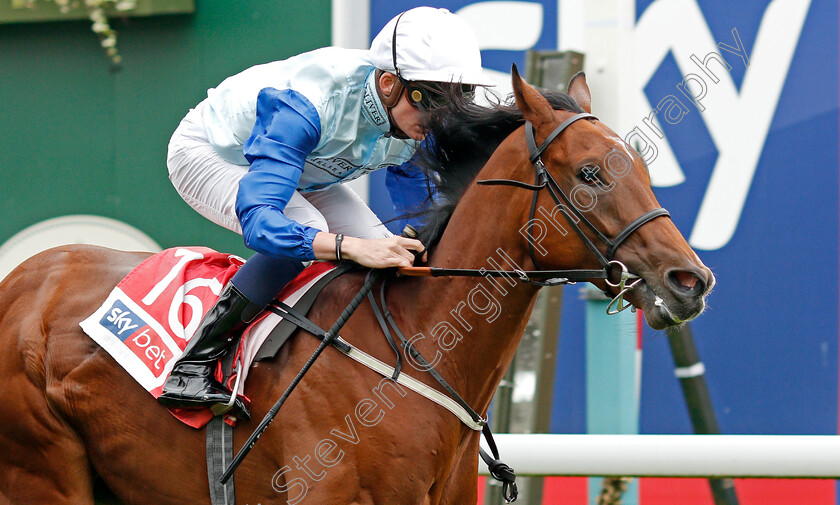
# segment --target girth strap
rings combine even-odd
[[[233,428],[224,421],[224,416],[214,416],[206,427],[206,456],[210,491],[211,505],[235,505],[235,490],[233,480],[223,484],[219,482],[221,476],[233,458]]]
[[[285,342],[298,326],[294,324],[291,320],[284,318],[270,333],[266,340],[259,349],[255,357],[255,361],[259,361],[273,358]],[[357,267],[354,263],[343,263],[327,273],[313,285],[295,305],[296,314],[307,314],[321,290],[333,280],[339,276]]]

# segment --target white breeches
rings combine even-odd
[[[169,143],[167,163],[170,179],[181,197],[195,210],[213,222],[237,233],[242,233],[240,224],[235,212],[235,202],[240,180],[248,171],[248,167],[232,163],[220,157],[208,141],[197,110],[193,109],[188,113],[174,133]],[[392,235],[360,197],[347,186],[336,184],[324,190],[305,193],[295,192],[283,212],[289,218],[301,224],[325,231],[361,238],[384,238]]]

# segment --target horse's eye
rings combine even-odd
[[[601,180],[599,175],[600,167],[591,165],[587,165],[580,168],[578,172],[578,179],[583,183],[587,185],[594,185]]]

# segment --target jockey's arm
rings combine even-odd
[[[314,106],[301,94],[293,90],[278,90],[267,87],[259,93],[257,104],[257,120],[251,136],[243,147],[244,153],[251,165],[249,172],[241,179],[237,195],[236,208],[246,246],[253,250],[271,256],[307,260],[336,258],[335,235],[302,225],[288,218],[282,213],[298,186],[306,158],[317,146],[321,133],[320,119]],[[369,267],[379,268],[397,266],[411,266],[414,257],[408,250],[423,250],[420,241],[398,237],[382,239],[361,239],[347,236],[342,244],[342,257]]]
[[[417,229],[421,228],[425,220],[425,215],[419,214],[431,206],[435,190],[434,184],[417,165],[417,158],[423,147],[422,144],[420,150],[408,161],[400,165],[387,167],[386,184],[397,218],[402,218],[398,221],[399,229],[403,229],[407,223]],[[428,137],[423,143],[432,141]]]

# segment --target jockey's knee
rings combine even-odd
[[[235,274],[231,281],[251,302],[263,306],[267,304],[278,294],[280,290],[303,270],[303,263],[298,260],[272,257],[256,252]]]

